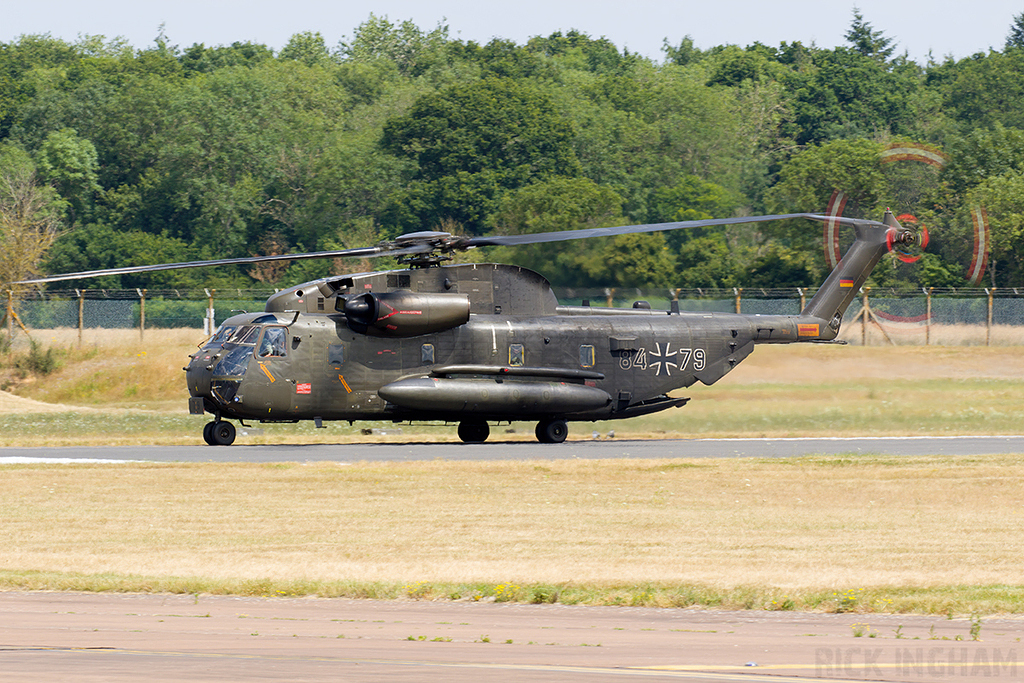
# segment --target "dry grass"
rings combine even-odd
[[[1021,326],[993,324],[989,329],[985,325],[959,324],[948,325],[934,324],[927,333],[925,326],[909,326],[887,325],[884,331],[889,335],[887,340],[876,324],[868,324],[866,332],[866,341],[869,346],[890,346],[890,341],[898,345],[924,346],[926,342],[932,345],[959,346],[1018,346],[1024,344],[1024,330]],[[860,322],[844,324],[839,338],[856,345],[862,344],[865,334]]]
[[[187,400],[183,369],[189,355],[204,338],[201,331],[189,329],[149,330],[141,341],[137,330],[86,330],[81,346],[77,341],[77,329],[33,331],[33,339],[45,345],[62,349],[62,368],[54,374],[41,378],[30,378],[16,386],[15,391],[20,395],[44,402],[82,406],[97,405],[150,409],[180,408]]]
[[[0,584],[60,587],[69,573],[101,577],[94,588],[113,577],[147,577],[141,587],[193,586],[187,590],[236,591],[255,584],[261,591],[369,593],[464,597],[486,585],[515,599],[534,599],[539,586],[568,598],[590,592],[590,601],[656,604],[681,600],[771,609],[785,599],[790,607],[844,610],[1024,611],[1018,559],[1024,554],[1020,495],[1024,487],[1024,456],[905,458],[850,456],[770,460],[670,461],[440,462],[342,465],[330,463],[270,465],[5,466],[0,504],[6,540],[0,555]],[[962,586],[988,587],[985,601],[971,602]]]

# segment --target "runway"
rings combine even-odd
[[[896,456],[939,455],[961,456],[1024,452],[1024,436],[952,436],[948,437],[868,437],[844,438],[729,439],[633,440],[607,439],[566,442],[562,444],[493,441],[481,444],[445,443],[379,443],[280,445],[247,445],[242,442],[229,447],[179,446],[76,447],[54,448],[0,448],[0,464],[42,461],[54,462],[125,461],[170,462],[290,462],[322,461],[353,462],[368,461],[590,459],[636,458],[769,458],[849,454],[879,454]]]

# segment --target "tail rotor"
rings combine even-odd
[[[888,248],[899,261],[906,263],[914,263],[920,260],[929,243],[929,235],[927,226],[922,223],[912,214],[901,214],[891,220],[887,219],[893,215],[887,210],[885,222],[891,228],[887,231],[886,238]],[[903,223],[915,227],[910,229],[903,227]]]

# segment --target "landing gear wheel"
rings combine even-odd
[[[203,432],[203,438],[205,442],[209,445],[217,445],[213,439],[212,431],[217,423],[212,421],[204,425]]]
[[[459,423],[458,430],[459,437],[463,442],[470,443],[482,443],[489,437],[489,426],[485,420],[467,420]]]
[[[210,423],[213,425],[210,430],[212,445],[218,445],[229,446],[234,442],[236,434],[236,429],[232,423],[224,421]]]
[[[565,441],[568,433],[568,428],[565,420],[546,420],[538,423],[535,432],[538,441],[545,443],[561,443]]]

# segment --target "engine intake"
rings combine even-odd
[[[422,293],[400,290],[387,293],[366,293],[339,301],[338,308],[343,310],[350,328],[357,332],[374,336],[399,337],[411,337],[441,331],[465,324],[470,318],[470,301],[468,295],[451,293]]]

